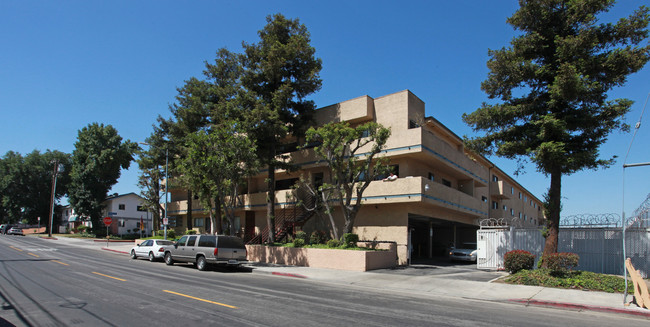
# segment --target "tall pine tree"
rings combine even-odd
[[[500,99],[498,104],[486,104],[472,113],[463,115],[463,120],[476,131],[485,131],[486,135],[466,141],[470,147],[480,152],[513,159],[529,158],[540,172],[550,177],[550,187],[546,196],[545,209],[548,231],[543,255],[557,252],[558,236],[561,205],[561,176],[587,169],[611,166],[615,158],[601,159],[598,150],[612,131],[629,129],[622,119],[630,109],[632,101],[625,99],[608,100],[608,90],[625,84],[627,76],[640,70],[650,58],[650,45],[643,43],[648,35],[647,27],[649,20],[648,8],[642,6],[630,16],[615,23],[597,23],[597,15],[609,10],[615,2],[611,0],[520,0],[520,9],[506,21],[521,33],[511,41],[510,47],[489,51],[490,58],[487,64],[491,72],[481,86],[490,99]]]

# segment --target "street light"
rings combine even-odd
[[[56,159],[51,162],[54,166],[53,171],[53,177],[51,199],[50,217],[49,222],[49,228],[48,237],[52,237],[53,218],[54,212],[54,204],[56,188],[58,173],[63,171],[64,167],[63,168],[63,164],[60,164],[58,159]]]
[[[166,149],[166,153],[165,174],[165,193],[164,214],[163,221],[164,222],[168,221],[167,213],[168,191],[168,149]],[[166,241],[167,237],[167,224],[163,223],[164,232],[164,238]],[[138,142],[141,144],[145,145],[150,146],[150,144],[145,142]]]

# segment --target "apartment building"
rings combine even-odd
[[[362,240],[391,241],[397,244],[398,262],[401,266],[419,258],[429,258],[444,254],[448,247],[466,242],[475,242],[479,221],[486,218],[502,218],[526,226],[536,226],[544,223],[541,201],[486,158],[465,150],[462,139],[434,118],[425,116],[425,103],[409,91],[403,91],[376,98],[364,96],[315,110],[316,125],[337,121],[348,121],[352,126],[373,121],[391,129],[391,135],[382,154],[388,157],[393,170],[398,177],[395,181],[373,181],[363,194],[363,205],[356,218],[354,230]],[[297,212],[295,191],[291,188],[300,177],[304,176],[316,184],[329,180],[329,172],[310,149],[298,150],[288,141],[287,153],[300,169],[292,172],[281,170],[276,171],[276,219],[293,216]],[[236,222],[235,230],[247,240],[263,232],[266,227],[266,171],[249,179]],[[188,219],[188,191],[172,188],[168,209],[177,230],[194,229],[203,232],[209,229],[209,221],[197,200],[191,201],[192,219]],[[329,220],[313,216],[299,225],[308,233],[315,230],[329,231]],[[337,208],[334,213],[336,227],[341,232],[344,221]]]

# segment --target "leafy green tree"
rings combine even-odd
[[[51,211],[51,196],[54,171],[56,164],[58,167],[54,205],[67,191],[67,186],[69,182],[70,159],[70,155],[62,152],[47,150],[44,154],[36,150],[25,156],[23,163],[26,173],[22,184],[24,189],[23,209],[24,207],[23,218],[27,220],[29,224],[36,224],[39,216],[41,219],[41,225],[46,225],[49,229],[49,220]],[[57,226],[58,220],[53,218],[53,227]]]
[[[42,225],[47,226],[49,221],[51,207],[50,206],[55,161],[63,165],[63,172],[58,173],[55,201],[67,193],[68,172],[70,165],[70,155],[61,152],[48,150],[44,153],[36,150],[24,156],[10,150],[0,162],[0,205],[3,217],[7,217],[7,222],[14,222],[25,221],[29,224],[36,224],[39,216]]]
[[[201,80],[193,77],[186,81],[183,87],[179,88],[175,103],[169,107],[173,117],[169,119],[158,118],[159,126],[155,127],[152,137],[160,141],[151,144],[155,148],[169,150],[170,167],[169,172],[174,181],[188,188],[188,208],[192,207],[193,193],[203,193],[198,197],[206,197],[207,189],[201,190],[193,188],[201,185],[196,183],[189,184],[190,179],[183,176],[187,171],[184,159],[188,156],[188,146],[190,139],[198,133],[207,131],[221,125],[223,121],[231,121],[241,128],[241,105],[245,99],[240,79],[242,73],[241,56],[224,49],[219,49],[214,63],[206,63],[203,72],[205,79]],[[187,227],[191,228],[192,217],[189,209]],[[220,233],[221,224],[217,224],[216,227]],[[210,197],[207,201],[212,201],[216,199]]]
[[[69,198],[70,204],[80,216],[90,217],[94,233],[101,233],[103,225],[100,220],[104,202],[110,189],[117,181],[121,174],[121,169],[128,169],[138,145],[128,140],[124,141],[113,126],[96,123],[92,123],[80,130],[72,157],[72,165],[70,173]]]
[[[320,72],[322,65],[321,59],[315,58],[315,50],[310,43],[310,35],[306,27],[296,19],[288,19],[279,14],[267,17],[267,25],[257,33],[261,40],[257,43],[244,45],[243,65],[245,69],[242,84],[253,99],[247,109],[246,115],[249,125],[248,135],[256,141],[258,155],[263,165],[268,166],[267,186],[268,190],[267,205],[267,223],[269,227],[269,242],[274,242],[275,190],[275,169],[280,168],[291,168],[282,155],[281,145],[289,135],[300,137],[311,121],[315,103],[305,98],[321,88]]]
[[[376,157],[382,150],[391,134],[390,130],[375,122],[369,122],[353,128],[346,122],[327,124],[319,128],[310,128],[306,133],[306,143],[316,142],[320,144],[314,148],[317,155],[326,162],[331,178],[331,183],[325,183],[320,187],[320,191],[331,192],[331,197],[341,208],[345,221],[343,233],[352,233],[356,216],[362,204],[362,195],[370,183],[389,170],[387,157]]]
[[[17,223],[22,217],[22,212],[23,204],[22,200],[25,196],[23,184],[25,173],[23,165],[23,158],[21,154],[13,151],[8,151],[3,157],[0,163],[0,191],[3,213],[3,217],[6,217],[8,223]]]
[[[543,255],[557,252],[557,248],[561,203],[561,177],[586,169],[611,166],[615,158],[601,159],[598,150],[612,131],[629,129],[622,119],[632,106],[632,101],[625,99],[608,100],[607,91],[624,84],[628,75],[640,70],[650,58],[650,45],[641,45],[648,35],[647,26],[649,21],[648,8],[642,6],[630,16],[615,23],[597,23],[597,15],[609,10],[615,2],[610,0],[532,0],[528,1],[520,0],[520,9],[506,21],[521,33],[511,41],[510,47],[489,51],[490,58],[487,64],[491,72],[481,86],[490,99],[499,99],[500,103],[493,104],[485,103],[473,113],[463,115],[463,120],[476,131],[485,131],[487,135],[467,140],[470,147],[485,154],[520,160],[519,165],[528,157],[536,166],[537,170],[551,177],[546,206],[548,232]]]
[[[235,210],[238,205],[240,190],[247,177],[251,176],[257,170],[257,160],[255,154],[255,145],[237,126],[236,122],[231,122],[215,126],[207,131],[200,131],[190,136],[187,141],[187,156],[183,158],[180,168],[183,178],[196,192],[203,207],[210,214],[212,233],[222,233],[221,226],[221,211],[225,212],[230,228],[228,229],[229,233],[234,233]]]

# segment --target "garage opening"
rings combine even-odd
[[[479,227],[472,225],[419,215],[409,214],[409,264],[420,263],[448,262],[448,250],[453,246],[458,246],[467,242],[476,242],[476,232]]]

